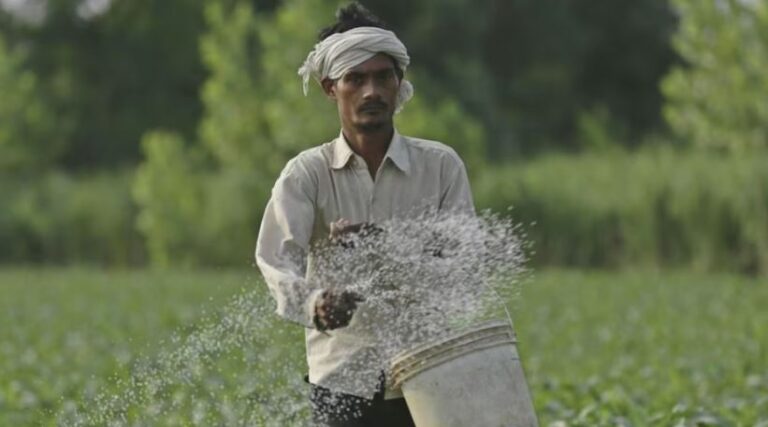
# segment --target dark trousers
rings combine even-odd
[[[405,400],[401,398],[384,400],[383,384],[372,400],[356,396],[335,392],[320,386],[310,384],[310,401],[312,408],[314,426],[330,427],[415,427]]]

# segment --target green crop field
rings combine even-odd
[[[77,419],[74,414],[85,414],[84,424],[107,425],[301,425],[307,409],[294,403],[302,401],[303,347],[300,329],[246,306],[270,304],[255,272],[223,271],[120,271],[73,268],[36,270],[0,269],[0,426],[67,425]],[[768,426],[768,284],[761,280],[727,276],[629,271],[621,273],[544,270],[525,280],[520,297],[511,302],[522,356],[542,426]],[[233,302],[233,298],[253,288],[260,291]]]

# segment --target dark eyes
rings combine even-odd
[[[394,71],[390,70],[384,72],[376,74],[375,77],[376,79],[381,82],[387,82],[394,79],[395,75]]]
[[[395,79],[395,74],[393,70],[387,70],[372,74],[372,78],[378,83],[388,83]],[[365,82],[366,76],[362,74],[358,74],[350,73],[344,77],[345,82],[355,85],[361,85]]]
[[[347,75],[345,80],[349,83],[357,85],[362,84],[363,80],[364,80],[362,75],[356,74],[349,74],[351,75]]]

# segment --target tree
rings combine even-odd
[[[155,131],[145,135],[142,145],[146,161],[139,166],[133,186],[133,194],[136,202],[142,208],[137,219],[137,227],[144,236],[150,261],[153,265],[161,267],[184,264],[200,264],[203,260],[197,258],[200,236],[198,232],[200,215],[204,212],[202,178],[198,174],[196,161],[185,148],[184,140],[177,134],[165,131]]]
[[[681,18],[681,24],[674,40],[674,46],[687,63],[676,68],[663,80],[663,89],[666,96],[665,117],[674,131],[681,137],[699,146],[717,147],[737,151],[758,147],[768,147],[768,77],[765,71],[768,67],[768,3],[759,1],[735,0],[673,0]]]
[[[40,90],[38,78],[34,73],[24,67],[26,53],[19,49],[14,49],[7,45],[0,35],[0,85],[3,89],[0,98],[0,172],[15,173],[42,169],[50,165],[61,152],[62,142],[57,132],[55,119],[43,100]]]
[[[623,130],[621,143],[628,145],[639,142],[645,134],[662,127],[661,108],[663,100],[657,83],[677,58],[668,41],[676,25],[676,18],[667,0],[640,0],[629,2],[609,0],[425,0],[417,2],[399,2],[388,0],[368,0],[364,3],[391,24],[409,47],[414,63],[428,78],[429,95],[444,94],[457,98],[462,108],[480,121],[488,136],[489,149],[494,159],[552,149],[573,149],[578,142],[580,118],[586,113],[606,111],[611,122],[609,127]]]
[[[15,45],[24,45],[28,52],[24,65],[37,76],[38,86],[45,103],[56,117],[59,138],[63,140],[62,153],[56,165],[71,170],[89,170],[134,164],[140,159],[139,140],[144,132],[153,128],[173,129],[188,139],[194,137],[201,111],[198,90],[205,76],[198,54],[197,41],[204,28],[202,0],[111,0],[101,14],[89,15],[81,13],[86,2],[79,0],[29,2],[42,5],[45,17],[41,22],[30,24],[0,16],[0,24],[9,23],[1,29]]]

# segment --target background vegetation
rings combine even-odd
[[[208,426],[235,425],[303,426],[299,417],[306,412],[302,332],[273,315],[248,321],[245,335],[235,327],[215,328],[221,342],[237,335],[241,345],[220,352],[197,350],[197,336],[219,323],[222,306],[235,316],[250,312],[233,303],[243,286],[256,291],[253,300],[268,301],[266,288],[254,277],[237,271],[193,272],[104,271],[72,268],[45,270],[15,269],[0,271],[0,322],[16,327],[0,329],[0,425],[62,425],[66,415],[79,409],[86,414],[109,414],[100,395],[116,396],[125,407],[126,421],[116,425]],[[635,271],[620,273],[549,270],[529,281],[524,299],[511,301],[524,365],[541,425],[558,427],[633,426],[765,426],[768,422],[768,338],[761,331],[767,320],[768,289],[756,280],[723,275],[680,273],[662,275]],[[158,367],[158,379],[137,374],[148,361]],[[173,372],[164,368],[173,354],[182,354],[185,359]],[[104,421],[84,425],[109,425]]]
[[[535,263],[609,267],[637,262],[764,274],[766,268],[768,190],[761,162],[766,146],[765,70],[768,20],[764,3],[739,1],[644,0],[625,5],[605,2],[427,1],[412,5],[372,0],[367,5],[399,32],[415,58],[411,73],[419,95],[396,120],[401,132],[448,142],[464,156],[472,176],[478,206],[500,209],[515,205],[521,222],[537,221],[530,233],[536,245]],[[128,265],[248,265],[263,206],[275,177],[290,156],[333,137],[339,130],[333,107],[316,89],[305,99],[294,71],[315,40],[317,29],[331,22],[336,1],[244,1],[182,2],[140,1],[82,2],[69,0],[34,9],[6,2],[0,18],[0,83],[4,89],[0,112],[1,235],[7,243],[0,252],[0,262],[89,262]]]
[[[395,120],[401,133],[440,140],[456,148],[467,163],[477,206],[508,214],[522,224],[532,245],[531,263],[539,273],[526,287],[515,313],[527,371],[543,426],[768,426],[765,316],[768,263],[768,19],[768,2],[751,0],[419,0],[367,0],[363,3],[390,24],[410,49],[416,96]],[[250,268],[259,222],[274,179],[289,157],[338,135],[337,111],[316,86],[304,98],[297,71],[321,27],[331,24],[338,0],[0,0],[0,266],[0,361],[0,425],[55,425],[58,414],[89,403],[97,393],[127,393],[139,358],[173,351],[175,343],[157,344],[174,331],[188,337],[203,314],[244,287],[264,289],[262,283],[236,268]],[[185,385],[172,384],[160,400],[164,425],[232,425],[225,412],[267,406],[263,386],[300,394],[302,387],[286,385],[304,372],[297,349],[300,332],[268,319],[273,335],[258,336]],[[274,360],[289,360],[286,377],[265,372]],[[209,419],[196,420],[196,404],[203,405]],[[133,413],[138,419],[155,409],[150,405]],[[266,339],[272,339],[272,351],[262,351]],[[247,368],[258,374],[237,377]],[[211,388],[222,398],[208,399]]]
[[[761,162],[766,156],[766,84],[768,9],[762,2],[736,1],[644,0],[622,5],[609,1],[424,1],[416,4],[371,0],[366,5],[390,23],[410,48],[414,63],[410,74],[419,94],[396,120],[401,132],[444,141],[456,147],[468,164],[479,207],[502,209],[513,205],[521,223],[537,222],[530,230],[538,265],[616,266],[636,263],[761,274],[766,272],[768,189]],[[338,134],[335,110],[315,87],[305,99],[294,71],[314,42],[317,30],[330,22],[338,2],[327,0],[169,2],[155,0],[98,2],[69,0],[53,2],[4,2],[0,14],[0,171],[3,208],[0,212],[0,262],[69,263],[89,262],[114,265],[248,265],[262,210],[276,174],[291,156]]]

